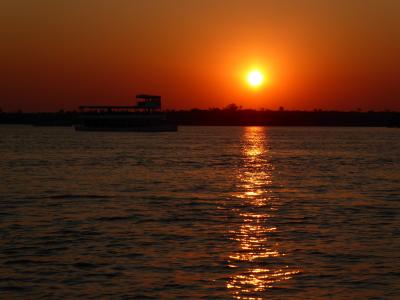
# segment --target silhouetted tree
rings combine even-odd
[[[236,111],[239,110],[240,106],[239,108],[235,103],[232,103],[228,105],[222,110],[232,111]]]

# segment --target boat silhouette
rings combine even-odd
[[[169,121],[168,120],[166,114],[161,111],[161,96],[142,94],[136,95],[137,103],[133,106],[80,106],[79,109],[80,113],[79,117],[79,121],[75,128],[78,131],[129,131],[152,132],[177,131],[177,125]]]

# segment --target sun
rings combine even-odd
[[[264,79],[264,78],[263,74],[259,71],[258,70],[254,70],[250,72],[249,71],[247,78],[248,83],[252,86],[254,87],[258,87],[259,86],[263,83]]]

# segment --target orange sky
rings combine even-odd
[[[153,93],[162,95],[165,107],[174,109],[221,107],[233,102],[247,108],[263,108],[275,109],[282,105],[288,109],[329,109],[400,110],[400,1],[378,0],[336,0],[332,1],[310,0],[303,1],[171,0],[2,0],[0,4],[0,106],[5,112],[20,109],[27,111],[52,111],[62,109],[73,109],[82,104],[131,104],[137,93]],[[262,88],[252,89],[245,83],[245,73],[253,67],[263,69],[269,81]]]

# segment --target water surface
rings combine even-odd
[[[181,127],[177,133],[109,133],[75,132],[69,128],[38,128],[22,126],[0,126],[0,298],[86,298],[90,297],[133,298],[286,299],[396,299],[400,293],[400,130],[384,128],[300,128],[234,127]]]

